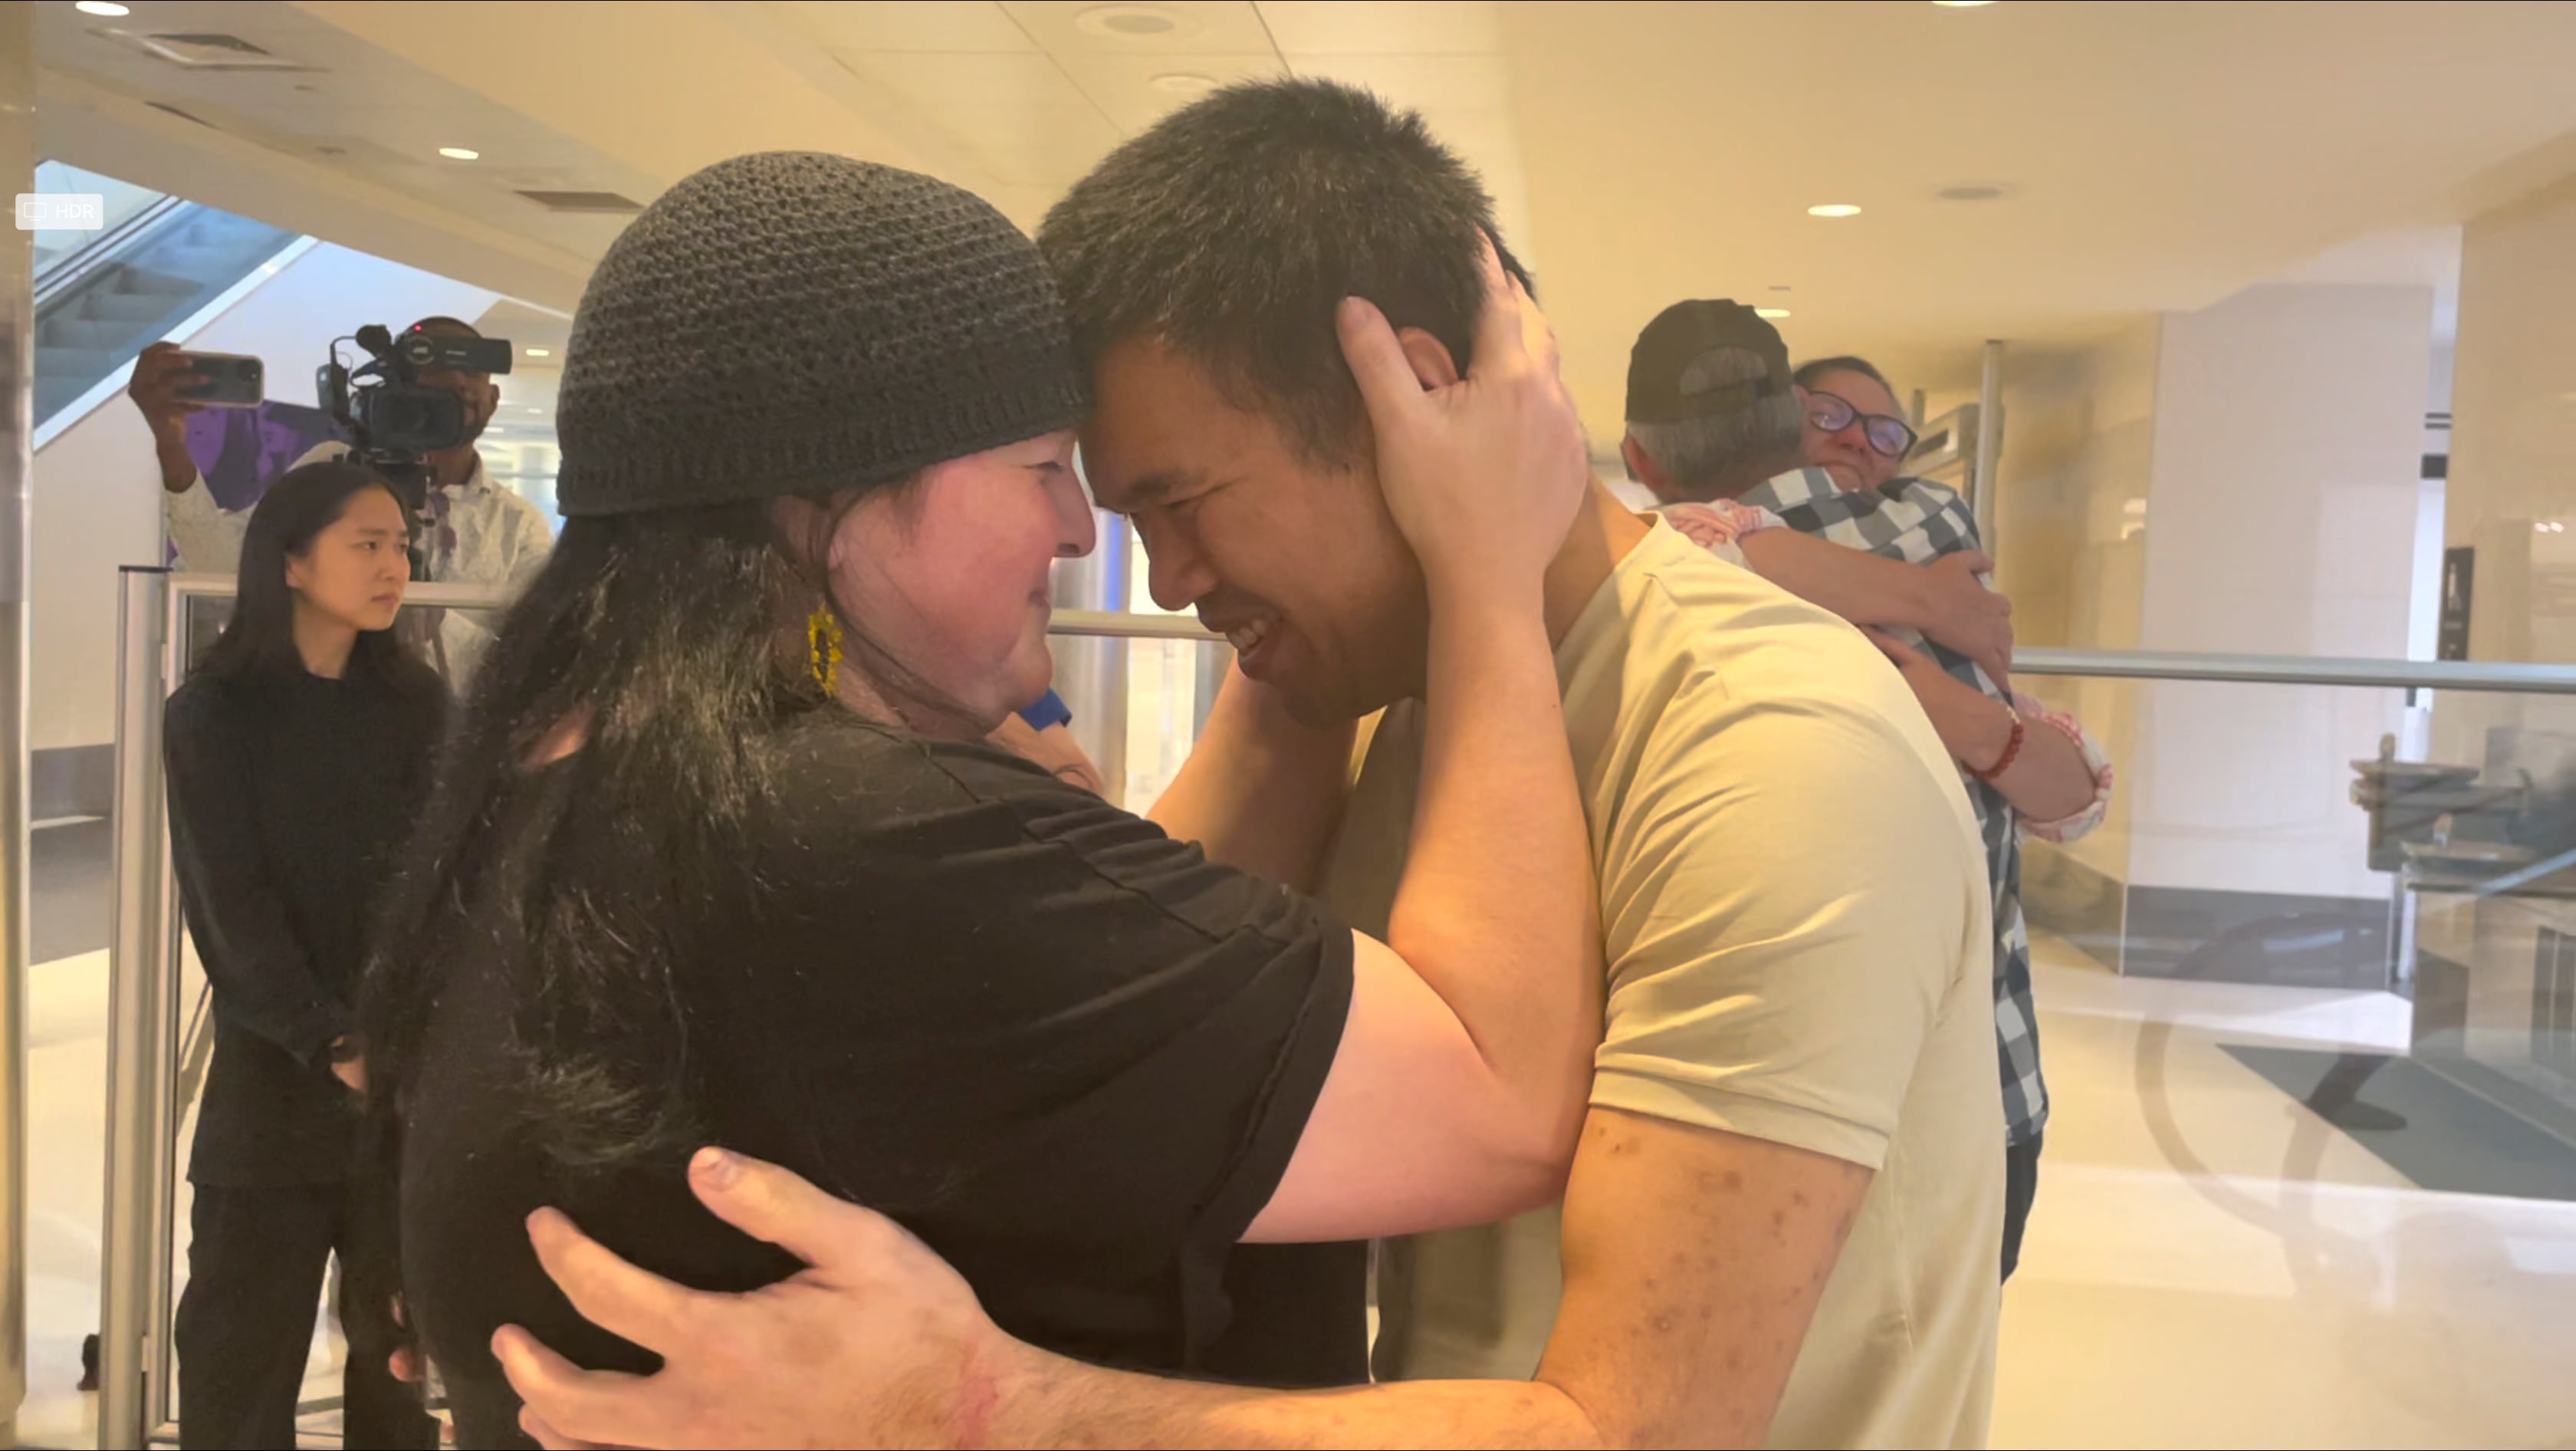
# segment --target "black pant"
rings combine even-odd
[[[348,1344],[343,1407],[346,1447],[425,1451],[438,1445],[437,1425],[415,1393],[392,1378],[387,1361],[398,1340],[391,1309],[396,1282],[391,1257],[368,1243],[379,1232],[360,1202],[361,1179],[343,1185],[280,1187],[195,1186],[189,1278],[176,1318],[181,1444],[185,1449],[294,1447],[296,1411],[327,1266],[336,1252],[342,1263],[340,1316]]]
[[[2008,1282],[2017,1267],[2025,1228],[2035,1196],[2044,1132],[2007,1147],[2005,1217],[2002,1246],[2001,1278]]]

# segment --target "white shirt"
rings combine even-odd
[[[513,600],[542,568],[553,546],[553,534],[541,512],[527,500],[490,482],[478,454],[465,482],[446,491],[448,528],[423,543],[429,577],[436,582],[499,587]],[[236,574],[250,512],[220,509],[200,476],[185,493],[164,495],[165,524],[182,569],[197,572]],[[451,610],[442,615],[441,634],[452,682],[459,684],[490,643],[497,617]],[[297,465],[343,458],[349,445],[326,441],[297,460]]]
[[[1556,650],[1564,714],[1598,871],[1609,987],[1593,1104],[1807,1149],[1876,1171],[1771,1425],[1772,1446],[1975,1446],[1984,1443],[1993,1384],[2003,1177],[1986,865],[1976,821],[1950,758],[1899,675],[1856,630],[1658,525],[1614,570]],[[1526,1378],[1536,1370],[1561,1292],[1555,1210],[1388,1245],[1381,1261],[1380,1379]],[[1379,718],[1327,870],[1323,896],[1356,928],[1382,930],[1409,840],[1423,736],[1419,704],[1405,701]]]

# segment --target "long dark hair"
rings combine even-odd
[[[289,561],[307,554],[320,534],[342,519],[352,499],[372,488],[395,498],[388,481],[364,465],[334,460],[303,464],[280,477],[263,493],[248,522],[240,556],[236,600],[229,622],[192,672],[218,680],[293,679],[306,670],[294,631],[296,596],[288,581]],[[359,633],[344,678],[387,688],[408,697],[432,698],[444,689],[436,675],[402,640],[397,629]]]
[[[517,1012],[507,1052],[531,1139],[558,1170],[574,1177],[642,1163],[676,1162],[695,1147],[689,1025],[676,985],[703,944],[693,936],[708,901],[758,887],[749,877],[748,829],[781,793],[775,727],[829,702],[789,635],[828,596],[821,544],[858,496],[817,511],[818,540],[788,540],[765,501],[568,521],[547,565],[503,623],[448,747],[432,802],[380,918],[360,1016],[379,1113],[396,1113],[446,974],[468,960],[506,975]],[[583,733],[581,748],[549,766],[534,763],[571,723]],[[848,637],[863,656],[874,648],[853,628]]]

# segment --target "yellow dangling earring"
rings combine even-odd
[[[818,607],[809,618],[808,627],[810,668],[814,679],[827,696],[834,694],[838,664],[842,662],[844,637],[842,627],[830,605],[827,601]]]

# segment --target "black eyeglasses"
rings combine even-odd
[[[1890,415],[1861,413],[1852,403],[1836,395],[1810,391],[1808,420],[1825,433],[1840,432],[1857,420],[1863,424],[1863,434],[1872,449],[1891,459],[1903,459],[1917,442],[1917,433],[1901,419]]]

